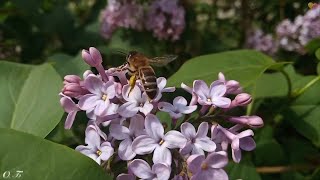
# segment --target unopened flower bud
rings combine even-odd
[[[81,88],[80,84],[74,83],[69,83],[65,85],[62,91],[63,94],[67,96],[76,98],[77,97],[87,94],[88,91],[82,87]]]
[[[64,78],[64,84],[71,83],[77,83],[78,84],[81,80],[81,78],[79,76],[75,75],[66,75]]]
[[[229,121],[240,124],[243,124],[248,126],[252,128],[259,128],[263,126],[264,124],[262,119],[258,116],[241,116],[239,117],[233,117],[229,118]]]
[[[96,48],[92,47],[91,48],[90,46],[89,51],[84,49],[83,51],[82,49],[82,57],[87,64],[93,67],[99,67],[97,66],[101,65],[102,61],[102,57],[100,53]]]
[[[246,93],[240,93],[242,94],[238,94],[232,102],[231,105],[232,107],[241,106],[246,106],[252,102],[252,98],[251,95],[250,95]]]
[[[227,90],[227,94],[237,94],[242,92],[242,89],[239,82],[234,80],[230,80],[226,82]]]

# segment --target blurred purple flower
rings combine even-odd
[[[213,152],[216,148],[216,146],[214,142],[208,137],[207,138],[208,128],[208,124],[207,122],[203,122],[199,125],[197,133],[196,134],[195,129],[193,125],[187,122],[186,122],[181,125],[181,132],[187,139],[188,140],[186,145],[180,151],[182,155],[185,155],[191,153],[191,155],[194,154],[199,154],[204,155],[204,151],[211,152]]]
[[[210,180],[214,179],[221,180],[228,180],[228,176],[224,170],[222,168],[226,166],[228,162],[227,154],[223,151],[218,151],[220,152],[216,152],[210,153],[207,157],[206,159],[204,155],[192,155],[187,159],[188,167],[188,168],[192,174],[191,180]]]
[[[191,106],[187,106],[187,102],[185,98],[181,96],[177,96],[173,101],[173,104],[171,104],[167,102],[160,102],[158,105],[159,110],[161,111],[168,112],[172,118],[176,120],[180,118],[184,114],[189,114],[196,110],[197,108],[197,106],[195,105]]]
[[[139,136],[145,134],[144,127],[144,119],[141,115],[137,114],[130,119],[130,123],[129,128],[126,127],[119,124],[112,124],[110,127],[110,135],[114,137],[114,138],[118,140],[122,140],[120,144],[119,145],[118,153],[119,157],[123,160],[129,160],[133,159],[136,155],[137,154],[132,151],[132,149],[131,145],[134,138]]]
[[[114,150],[109,142],[103,142],[101,145],[101,138],[98,132],[97,127],[93,125],[89,125],[86,130],[86,135],[85,142],[87,145],[88,146],[81,145],[76,147],[76,150],[96,161],[100,166],[101,162],[102,161],[106,161],[113,155],[114,151]]]
[[[248,48],[254,49],[260,51],[269,55],[274,55],[277,50],[278,50],[276,41],[274,39],[271,34],[264,34],[264,32],[262,30],[258,29],[256,30],[255,30],[249,34],[247,35],[246,46]]]
[[[92,111],[90,110],[94,109],[94,114],[98,116],[103,116],[107,114],[110,103],[112,103],[109,101],[115,97],[115,87],[113,82],[111,81],[105,83],[100,79],[96,76],[92,75],[90,75],[84,80],[84,85],[91,94],[89,94],[82,96],[79,100],[79,107],[83,110],[88,111]]]
[[[215,81],[210,85],[210,89],[204,81],[200,80],[195,80],[194,82],[193,89],[194,91],[197,95],[199,104],[204,105],[210,105],[223,108],[227,108],[230,106],[231,102],[231,101],[229,98],[223,97],[225,95],[227,88],[225,84],[221,81]]]
[[[101,34],[104,38],[109,39],[112,35],[112,34],[117,28],[121,27],[125,28],[129,28],[137,30],[142,30],[143,26],[143,22],[142,24],[144,14],[143,10],[143,6],[138,4],[135,0],[129,0],[131,1],[123,0],[108,0],[108,4],[101,14],[101,25],[100,30]]]
[[[135,159],[130,163],[128,167],[132,172],[135,176],[144,180],[168,180],[170,176],[171,170],[172,169],[165,164],[161,163],[157,163],[152,166],[152,168],[150,167],[148,163],[143,160],[139,159]]]
[[[154,150],[153,157],[153,163],[165,163],[170,166],[172,158],[171,153],[169,149],[178,148],[182,148],[185,144],[187,140],[180,132],[173,130],[169,131],[164,136],[164,129],[158,118],[152,114],[148,114],[145,119],[145,127],[147,135],[143,135],[139,136],[133,141],[132,146],[133,151],[137,154],[143,155],[152,153]]]
[[[158,0],[156,1],[152,1],[154,2],[150,5],[149,10],[147,16],[146,24],[145,24],[147,29],[153,31],[154,36],[161,40],[166,40],[170,39],[173,41],[178,40],[185,27],[185,11],[183,7],[178,5],[178,0]]]
[[[122,96],[127,102],[120,106],[118,110],[119,114],[124,117],[131,117],[138,113],[138,112],[142,112],[145,115],[149,114],[153,108],[153,106],[148,100],[146,93],[141,92],[140,88],[136,85],[129,94],[130,89],[130,85],[125,85],[122,90]]]

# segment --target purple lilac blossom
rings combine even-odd
[[[160,102],[158,105],[159,110],[162,111],[169,113],[170,116],[175,120],[176,120],[183,116],[183,114],[189,114],[196,110],[197,109],[197,105],[187,106],[187,101],[184,97],[180,96],[178,96],[173,100],[173,104],[171,104],[167,102]]]
[[[192,95],[190,103],[182,96],[175,97],[172,104],[162,98],[163,93],[175,91],[175,87],[166,87],[166,79],[162,77],[157,79],[158,91],[157,98],[151,101],[147,97],[139,79],[129,95],[128,79],[125,78],[126,72],[117,72],[114,68],[104,69],[101,65],[102,56],[98,50],[90,47],[88,51],[83,51],[84,59],[90,65],[99,70],[97,76],[88,70],[83,73],[83,80],[75,75],[67,75],[64,79],[64,87],[60,95],[61,105],[68,114],[65,124],[65,129],[70,129],[78,111],[85,111],[89,120],[87,125],[85,141],[86,145],[80,145],[75,149],[94,160],[99,164],[108,160],[114,154],[113,158],[108,161],[114,165],[122,161],[127,161],[128,171],[124,170],[116,177],[120,180],[140,178],[145,179],[169,179],[172,174],[173,179],[181,180],[192,179],[209,179],[213,177],[220,179],[229,179],[223,168],[227,163],[226,153],[231,145],[232,158],[236,162],[240,162],[242,150],[250,151],[256,148],[251,128],[259,128],[263,126],[263,120],[257,116],[235,116],[228,114],[231,109],[247,106],[251,101],[251,95],[242,92],[242,88],[236,80],[227,80],[223,74],[219,73],[218,80],[213,82],[209,88],[202,80],[195,80],[192,88],[182,83],[181,87]],[[169,128],[166,134],[162,122],[167,120],[157,118],[158,108],[169,115],[174,119],[179,118],[184,114],[188,114],[197,110],[198,103],[201,107],[198,120],[191,116],[183,119],[180,127],[181,132]],[[192,174],[185,170],[178,172],[170,167],[173,162],[177,167],[182,165],[182,159],[187,159],[189,170]],[[212,120],[214,119],[227,121],[232,127],[225,127]],[[152,167],[144,161],[138,158],[152,159],[153,163]],[[213,116],[211,123],[202,122],[202,118],[207,118]],[[211,137],[206,135],[211,128]],[[199,124],[197,132],[194,123]],[[205,112],[210,108],[206,115]],[[223,108],[222,112],[219,108]]]
[[[215,152],[211,153],[206,157],[203,155],[194,155],[190,156],[187,160],[188,166],[188,168],[192,174],[191,180],[210,180],[215,179],[224,180],[228,180],[228,176],[224,170],[222,168],[226,166],[228,162],[227,153],[224,151],[218,151],[220,152]]]
[[[135,0],[108,0],[108,3],[105,9],[102,11],[101,16],[101,23],[100,32],[103,37],[107,39],[109,39],[112,35],[114,31],[121,27],[124,28],[129,28],[137,30],[142,30],[143,28],[143,18],[144,14],[143,10],[143,6],[138,4]]]
[[[278,50],[276,41],[274,39],[271,34],[264,34],[264,32],[262,30],[258,29],[256,30],[255,30],[248,35],[247,34],[248,39],[247,37],[246,47],[260,51],[269,55],[274,55],[277,50]]]
[[[147,14],[146,24],[145,22],[146,29],[152,31],[154,36],[160,40],[167,40],[169,39],[173,41],[177,40],[181,37],[180,36],[184,30],[185,26],[185,11],[183,7],[178,4],[178,0],[156,0],[158,1],[153,1],[153,2],[148,9],[150,9],[149,10]]]
[[[130,89],[130,85],[125,85],[123,88],[122,92],[122,96],[124,99],[127,102],[120,106],[118,110],[119,110],[119,114],[124,117],[131,117],[138,113],[138,112],[142,112],[145,115],[149,114],[153,108],[153,105],[148,101],[148,97],[145,92],[142,92],[140,88],[136,85],[129,94]]]
[[[228,98],[226,97],[222,97],[226,94],[227,89],[226,85],[221,81],[215,81],[210,85],[210,89],[204,81],[200,80],[195,80],[194,83],[193,88],[198,97],[198,103],[201,105],[215,106],[216,107],[227,108],[230,106],[231,102],[232,101]]]
[[[113,155],[114,151],[114,150],[109,142],[105,142],[107,141],[101,143],[101,138],[99,134],[96,126],[90,125],[89,125],[86,130],[86,134],[85,143],[87,144],[86,146],[82,145],[76,147],[76,150],[96,161],[99,164],[101,164],[101,161],[105,161],[107,160]]]
[[[180,151],[182,155],[191,154],[199,154],[204,155],[204,151],[211,152],[213,152],[216,148],[216,146],[214,142],[208,137],[207,138],[208,128],[209,127],[207,122],[203,122],[199,125],[198,130],[196,133],[194,126],[190,123],[186,122],[181,125],[181,132],[187,139],[188,140],[186,145]]]
[[[283,21],[277,26],[276,31],[277,36],[279,43],[280,48],[281,48],[288,51],[294,51],[304,55],[305,51],[304,46],[313,39],[320,37],[320,6],[316,7],[311,9],[306,12],[303,16],[301,15],[297,16],[293,22],[287,19]]]
[[[133,159],[136,155],[137,154],[132,151],[132,149],[131,145],[134,138],[139,136],[145,134],[144,127],[144,119],[142,115],[136,114],[138,115],[136,115],[130,119],[130,123],[129,128],[126,127],[119,124],[112,124],[110,127],[110,135],[114,137],[114,138],[118,140],[122,140],[122,141],[119,145],[118,153],[119,157],[123,160],[129,160]]]
[[[139,159],[135,159],[129,164],[129,168],[135,176],[136,176],[144,180],[147,180],[151,179],[156,180],[168,180],[170,176],[171,170],[171,168],[167,165],[163,163],[158,163],[153,165],[152,168],[151,168],[149,164],[143,160]]]

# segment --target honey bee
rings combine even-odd
[[[163,66],[176,59],[178,57],[174,55],[168,55],[161,57],[159,57],[149,58],[144,55],[143,54],[136,51],[130,51],[127,56],[126,58],[126,62],[122,65],[117,68],[120,72],[121,71],[127,70],[127,72],[130,77],[129,83],[130,87],[130,89],[128,95],[128,97],[134,87],[136,82],[136,80],[141,80],[142,85],[144,90],[148,96],[149,100],[153,100],[156,96],[158,92],[157,82],[157,78],[153,69],[150,65],[157,66]]]

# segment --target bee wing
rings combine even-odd
[[[154,66],[164,66],[173,61],[177,59],[178,56],[174,55],[166,55],[164,56],[151,58],[149,59],[149,63]]]

